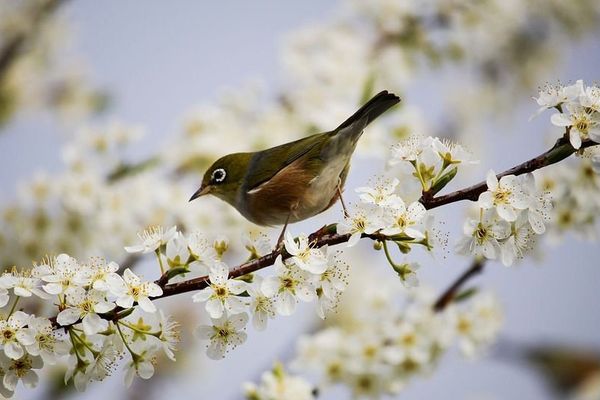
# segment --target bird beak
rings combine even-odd
[[[208,185],[207,186],[201,187],[195,192],[189,200],[190,203],[192,201],[199,197],[203,196],[210,193],[212,186]]]

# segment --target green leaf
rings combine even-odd
[[[474,287],[463,290],[455,296],[453,302],[458,303],[467,300],[477,293],[478,293],[478,288]]]
[[[166,273],[167,275],[168,280],[171,280],[173,277],[190,272],[186,265],[185,267],[177,267],[169,269]]]
[[[439,178],[435,180],[431,187],[429,191],[430,195],[432,196],[436,194],[440,191],[456,176],[458,169],[457,167],[453,167],[448,171],[440,176]]]

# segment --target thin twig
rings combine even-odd
[[[472,265],[455,280],[439,297],[435,302],[432,309],[436,312],[441,312],[454,300],[465,283],[473,277],[481,273],[484,267],[484,259],[479,259],[474,261]]]

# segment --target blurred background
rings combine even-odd
[[[481,164],[466,168],[448,190],[481,180],[488,169],[503,170],[545,151],[562,132],[549,123],[549,113],[530,121],[539,87],[549,83],[598,80],[600,67],[600,6],[595,0],[467,1],[265,1],[194,2],[126,1],[1,1],[0,10],[0,266],[27,265],[45,255],[66,251],[79,258],[99,254],[121,263],[127,259],[122,247],[134,241],[136,232],[154,223],[229,235],[234,251],[243,249],[239,233],[255,229],[215,198],[186,203],[200,182],[202,170],[215,158],[234,151],[264,148],[317,131],[332,129],[347,117],[367,94],[386,88],[400,94],[403,106],[364,134],[347,183],[346,201],[357,201],[353,190],[384,169],[387,147],[412,132],[451,138],[469,147]],[[412,399],[445,397],[453,399],[564,398],[581,380],[557,381],[548,368],[548,355],[532,357],[535,350],[575,349],[589,355],[600,354],[600,335],[598,245],[590,239],[597,226],[595,219],[556,226],[530,256],[511,269],[492,262],[476,283],[498,295],[506,316],[499,343],[480,359],[468,362],[451,350],[432,374],[413,381],[397,398]],[[311,304],[292,317],[275,319],[264,333],[250,330],[248,341],[219,362],[204,357],[204,344],[194,343],[190,331],[204,313],[184,295],[164,301],[182,323],[185,351],[174,365],[164,361],[156,377],[124,390],[120,371],[104,382],[92,384],[84,394],[59,389],[61,380],[47,375],[35,391],[18,390],[14,398],[69,398],[161,399],[166,397],[225,399],[241,399],[241,383],[254,380],[276,360],[289,361],[298,336],[321,326]],[[450,244],[433,255],[415,252],[408,259],[423,263],[418,280],[441,291],[470,261],[452,252],[468,207],[460,203],[435,211]],[[365,268],[374,276],[390,279],[392,271],[368,243],[361,243],[352,255],[352,268]],[[292,226],[293,233],[310,232],[341,217],[339,207],[318,217]],[[151,261],[140,261],[135,268],[150,279],[157,272]],[[324,392],[320,399],[341,399],[350,397],[343,387]],[[575,363],[565,360],[571,373]]]

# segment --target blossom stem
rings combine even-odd
[[[74,330],[70,330],[70,334],[80,343],[89,350],[95,356],[99,353],[96,351],[76,333],[75,334]]]
[[[160,335],[161,332],[160,331],[156,332],[150,332],[142,330],[133,326],[129,324],[124,321],[121,321],[118,323],[136,332],[141,334],[155,336]]]
[[[392,268],[396,269],[397,267],[397,265],[393,260],[390,253],[387,245],[387,241],[383,240],[382,243],[385,255],[387,260],[392,267]]]
[[[155,251],[156,256],[157,256],[160,268],[161,274],[162,275],[164,275],[165,272],[161,255],[160,256],[160,251],[161,250],[157,249]]]
[[[117,320],[118,321],[115,321],[115,324],[123,342],[125,346],[133,358],[135,358],[137,355],[130,347],[128,342],[125,337],[125,336],[122,331],[120,325],[124,323]]]
[[[11,308],[7,317],[5,318],[7,319],[13,314],[16,309],[17,304],[19,303],[20,297],[21,296],[16,296]]]

